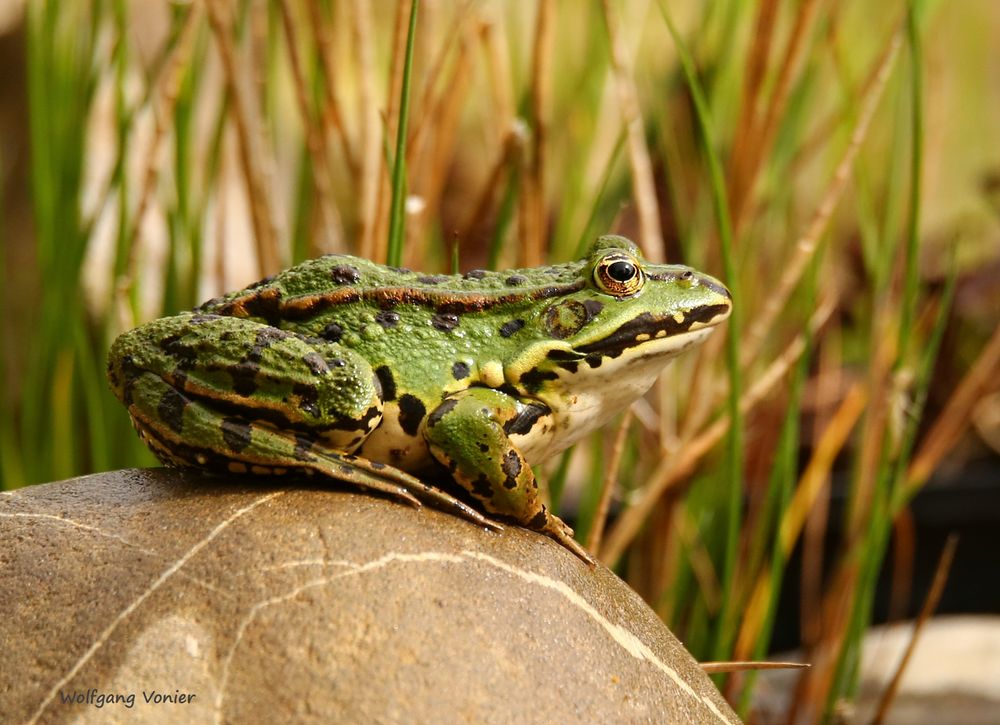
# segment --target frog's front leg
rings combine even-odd
[[[526,404],[507,394],[488,388],[469,388],[449,396],[427,417],[423,430],[432,455],[449,469],[455,480],[483,505],[487,512],[512,519],[521,525],[550,536],[589,564],[594,566],[595,560],[573,537],[572,529],[546,509],[539,498],[538,485],[530,466],[508,436],[504,426],[510,427],[525,412]]]

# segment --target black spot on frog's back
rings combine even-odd
[[[313,375],[327,375],[330,371],[329,366],[326,360],[316,352],[309,352],[302,359]]]
[[[503,338],[508,338],[524,327],[525,323],[523,319],[513,319],[503,324],[499,329],[499,333]]]
[[[456,361],[452,366],[452,375],[455,380],[462,380],[470,376],[470,370],[469,365],[463,361]]]
[[[434,328],[440,331],[447,332],[452,330],[459,325],[460,319],[455,313],[437,313],[431,318],[431,323]]]
[[[257,389],[257,375],[260,369],[259,364],[255,362],[241,361],[228,367],[227,370],[231,378],[233,391],[241,396],[248,397],[254,393]]]
[[[331,280],[336,284],[341,285],[357,284],[361,279],[361,274],[359,270],[352,265],[338,265],[331,268],[330,273]]]
[[[200,325],[210,323],[220,318],[219,315],[208,313],[210,314],[195,314],[186,320],[189,325]]]
[[[446,282],[449,278],[445,275],[423,275],[417,277],[416,281],[421,284],[433,286]]]
[[[447,398],[439,405],[433,411],[428,418],[428,426],[431,427],[435,426],[441,419],[457,406],[458,400],[454,398]]]
[[[398,313],[392,310],[382,310],[375,315],[375,321],[384,328],[387,329],[395,328],[401,319]]]
[[[398,403],[399,407],[399,420],[400,426],[404,432],[411,436],[416,436],[420,425],[426,414],[426,408],[423,402],[417,397],[407,393],[401,396]]]
[[[291,337],[291,334],[275,327],[268,326],[257,331],[253,344],[246,356],[246,361],[260,362],[262,358],[264,351],[277,342]]]
[[[176,361],[179,368],[187,368],[193,366],[198,357],[198,351],[192,346],[183,342],[183,335],[179,334],[175,334],[163,338],[158,342],[159,346],[164,353]]]
[[[335,322],[331,322],[326,325],[320,333],[320,337],[329,342],[335,343],[340,341],[343,335],[344,331],[343,327],[339,324]]]
[[[494,492],[491,484],[489,480],[482,472],[472,483],[472,494],[481,500],[485,501],[489,501],[494,497]]]

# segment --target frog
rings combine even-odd
[[[684,265],[653,263],[625,236],[599,236],[579,260],[539,267],[498,271],[476,269],[460,274],[427,274],[343,254],[321,256],[204,303],[190,311],[149,322],[117,336],[108,355],[108,380],[142,440],[164,465],[249,476],[305,475],[382,494],[414,506],[427,504],[496,531],[511,523],[546,535],[592,566],[596,560],[574,537],[574,530],[548,509],[533,469],[600,427],[646,393],[669,360],[704,341],[732,312],[732,295],[719,280]]]

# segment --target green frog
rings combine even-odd
[[[473,270],[459,275],[424,274],[345,255],[329,255],[306,262],[182,314],[153,321],[118,336],[110,351],[108,375],[113,392],[124,404],[141,438],[164,464],[240,474],[309,473],[389,495],[413,505],[425,502],[498,530],[498,520],[516,523],[552,537],[588,563],[594,562],[567,525],[545,508],[531,466],[550,459],[642,396],[670,358],[703,341],[731,312],[731,295],[718,280],[684,266],[649,264],[631,240],[603,235],[578,262],[506,271]]]

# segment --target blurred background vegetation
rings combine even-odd
[[[774,645],[799,643],[813,668],[800,675],[788,716],[826,718],[855,693],[860,638],[872,618],[912,616],[924,601],[941,546],[925,547],[911,504],[934,490],[952,500],[997,502],[1000,440],[1000,146],[994,142],[1000,118],[1000,7],[991,2],[776,0],[422,0],[214,0],[203,2],[92,0],[61,2],[0,3],[0,320],[0,481],[5,489],[125,466],[154,465],[104,381],[105,352],[118,331],[188,307],[311,256],[339,250],[431,271],[535,265],[572,259],[598,233],[617,232],[638,240],[649,258],[687,263],[722,277],[733,290],[737,311],[724,334],[671,366],[656,387],[613,426],[545,468],[553,505],[595,552],[636,588],[701,660],[761,660]],[[719,682],[746,715],[756,678],[740,673]]]

